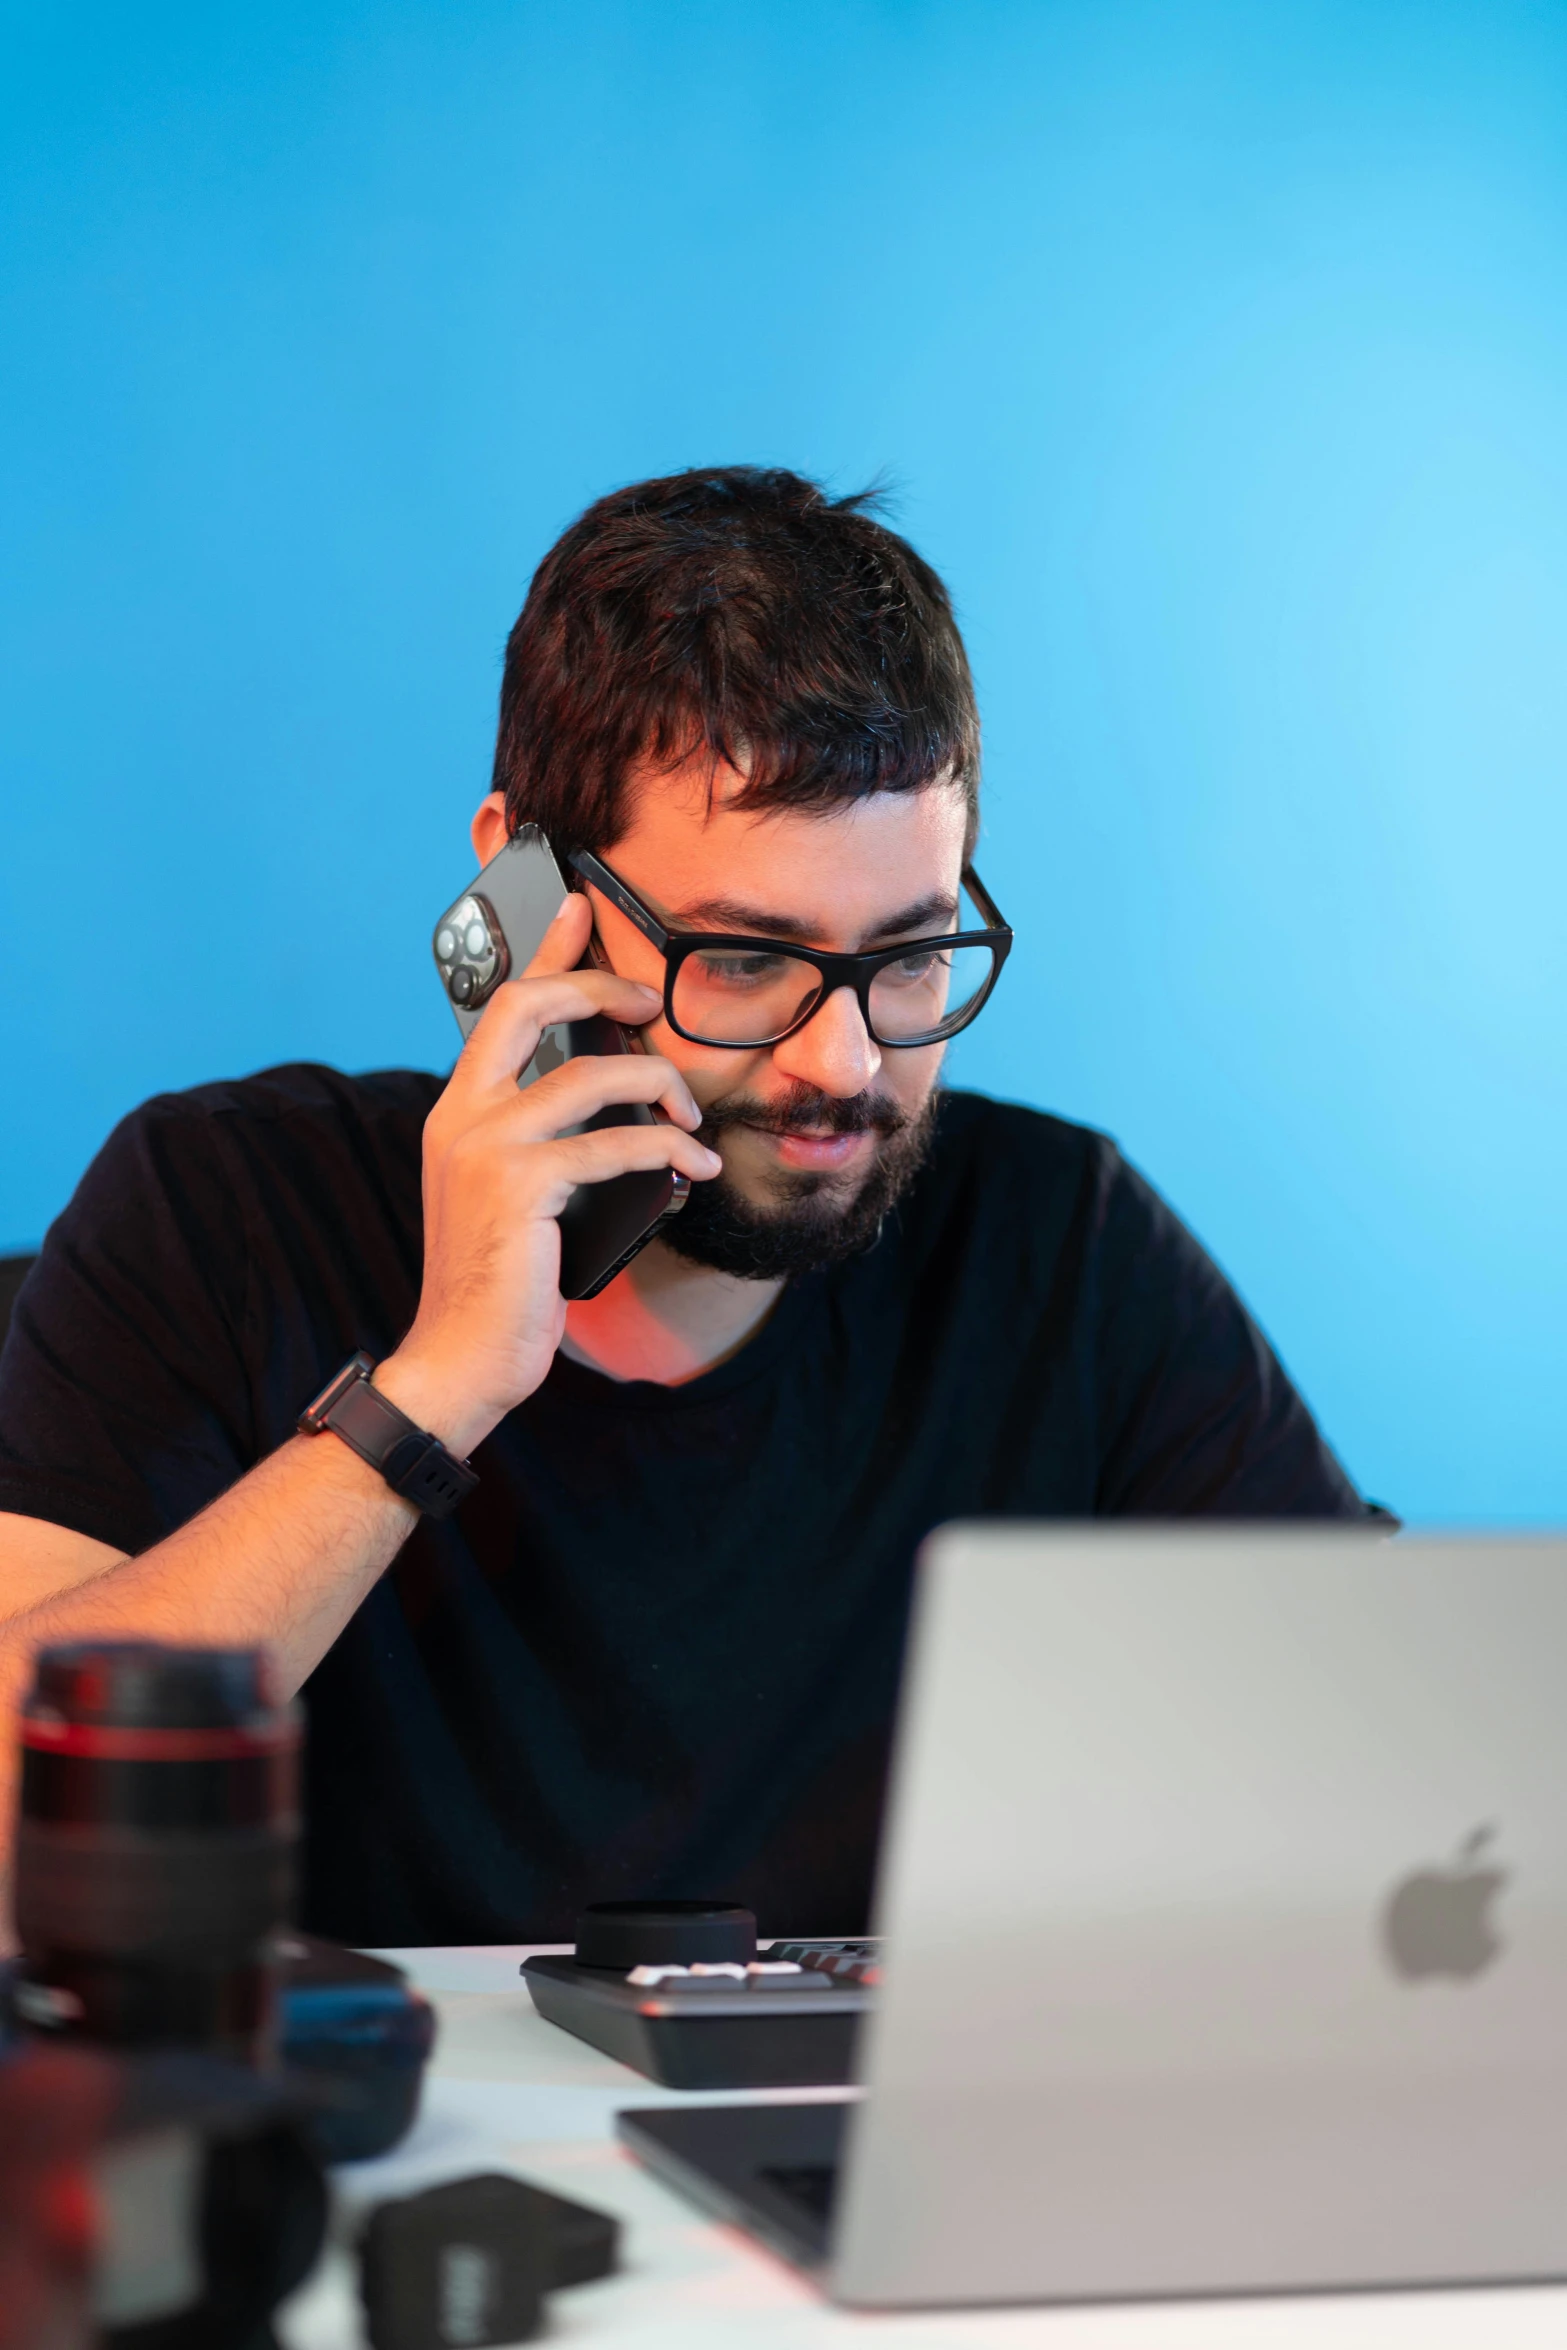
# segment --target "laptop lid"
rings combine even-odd
[[[991,1525],[942,1531],[923,1555],[877,1904],[887,1955],[834,2222],[834,2292],[848,2302],[907,2305],[1547,2277],[1567,2273],[1567,1543],[1543,1539],[1379,1539],[1348,1529],[1069,1530]]]

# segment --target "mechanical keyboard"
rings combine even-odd
[[[684,2089],[841,2085],[851,2082],[859,2023],[872,2001],[879,1970],[879,1946],[873,1939],[797,1938],[761,1946],[750,1964],[641,1965],[623,1972],[579,1965],[573,1957],[536,1956],[522,1962],[521,1974],[539,2014],[658,2083]]]

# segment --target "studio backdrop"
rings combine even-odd
[[[0,757],[0,1247],[34,1246],[114,1120],[147,1094],[290,1059],[446,1065],[456,1038],[427,960],[431,918],[470,875],[465,820],[486,785],[501,648],[535,562],[573,512],[611,484],[700,461],[780,461],[846,489],[886,479],[896,520],[950,580],[977,668],[989,762],[980,868],[1019,933],[1001,994],[953,1057],[953,1078],[1110,1129],[1237,1279],[1361,1485],[1418,1522],[1567,1520],[1567,102],[1567,11],[1516,0],[773,0],[182,7],[5,9],[0,220]]]

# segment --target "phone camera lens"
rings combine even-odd
[[[485,954],[490,944],[486,928],[481,920],[474,920],[468,925],[464,938],[466,951],[470,957],[479,958]]]
[[[476,991],[476,974],[468,965],[462,965],[450,974],[448,985],[450,997],[455,1004],[465,1006],[471,1001]]]
[[[454,931],[448,926],[444,926],[437,932],[436,943],[437,957],[444,962],[450,962],[456,953],[457,941]]]

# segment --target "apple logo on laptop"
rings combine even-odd
[[[1490,1914],[1494,1901],[1507,1881],[1508,1871],[1486,1863],[1484,1856],[1495,1835],[1492,1826],[1477,1828],[1461,1845],[1450,1867],[1429,1867],[1412,1873],[1393,1888],[1382,1916],[1383,1941],[1394,1970],[1409,1981],[1438,1976],[1467,1981],[1489,1965],[1503,1946]]]

